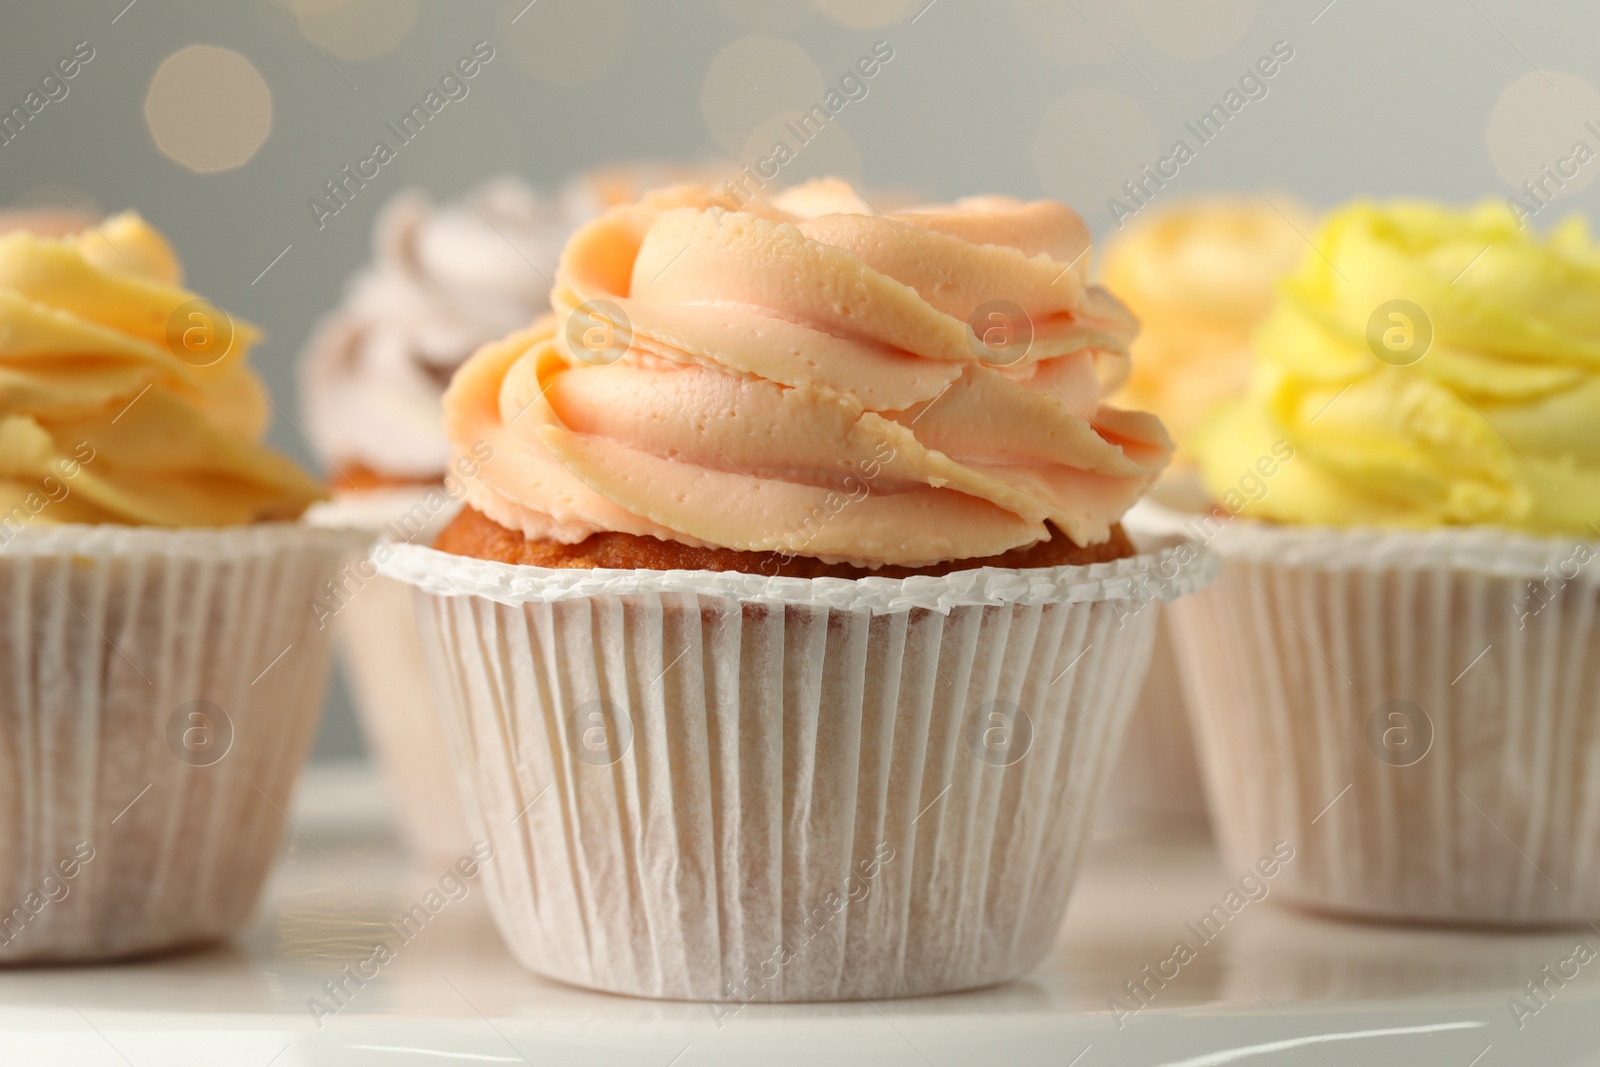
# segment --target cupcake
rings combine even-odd
[[[1117,521],[1167,462],[1171,446],[1157,419],[1099,402],[1125,372],[1134,321],[1111,296],[1085,282],[1086,228],[1062,205],[986,198],[878,217],[842,182],[727,208],[708,190],[681,186],[614,209],[577,231],[564,250],[548,319],[481,350],[457,372],[445,401],[445,429],[458,456],[490,455],[466,484],[466,507],[433,547],[400,545],[382,570],[417,587],[425,647],[473,830],[496,848],[486,882],[495,919],[516,956],[535,972],[578,985],[635,995],[725,1002],[850,999],[941,992],[1004,981],[1028,970],[1053,943],[1100,786],[1150,649],[1153,616],[1122,622],[1120,607],[1153,587],[1170,596],[1204,581],[1207,559],[1188,552],[1136,556]]]
[[[1256,338],[1259,360],[1247,396],[1217,413],[1193,439],[1215,508],[1189,522],[1225,559],[1216,587],[1172,609],[1212,810],[1230,864],[1242,868],[1283,840],[1298,850],[1274,889],[1283,900],[1374,919],[1551,924],[1600,915],[1600,856],[1595,850],[1600,751],[1600,632],[1595,626],[1600,499],[1600,252],[1577,219],[1541,238],[1492,203],[1469,211],[1405,202],[1349,206],[1330,217]]]
[[[1151,497],[1171,505],[1199,510],[1206,502],[1188,445],[1207,410],[1244,392],[1252,365],[1251,336],[1274,304],[1276,284],[1297,266],[1312,226],[1303,209],[1275,197],[1283,211],[1261,198],[1203,197],[1149,210],[1114,236],[1108,245],[1101,270],[1105,283],[1140,320],[1140,331],[1132,346],[1134,367],[1113,401],[1160,416],[1177,445],[1174,461]],[[1205,822],[1204,802],[1168,625],[1161,622],[1147,680],[1135,708],[1122,758],[1108,786],[1106,826],[1132,830],[1187,828]],[[1142,508],[1136,508],[1126,524],[1136,542],[1146,533]]]
[[[309,528],[294,521],[321,493],[313,478],[261,444],[270,404],[246,360],[257,331],[181,287],[178,262],[167,244],[136,215],[124,214],[74,236],[54,240],[19,228],[0,241],[0,593],[7,608],[0,632],[0,826],[0,962],[106,959],[217,939],[247,922],[280,840],[289,793],[320,713],[329,652],[307,605],[352,543],[349,535]]]
[[[69,236],[92,227],[92,221],[76,212],[38,208],[0,211],[0,236],[17,231],[25,231],[38,236],[60,238]]]

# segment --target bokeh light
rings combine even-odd
[[[1043,56],[1071,66],[1117,56],[1108,40],[1122,42],[1135,35],[1127,6],[1117,0],[1077,0],[1070,6],[1055,0],[1015,0],[1013,14],[1020,32],[1019,39]]]
[[[1132,7],[1140,31],[1147,40],[1172,56],[1187,59],[1201,59],[1221,54],[1239,41],[1255,19],[1259,0],[1132,0]]]
[[[770,193],[813,177],[834,176],[848,180],[861,189],[863,166],[859,148],[835,120],[818,128],[815,120],[807,127],[800,109],[786,109],[757,124],[740,155],[740,162],[750,165],[752,171],[759,175],[758,164],[774,157],[774,147],[780,142],[788,148],[794,158],[780,166],[763,191]],[[775,163],[766,168],[770,174]]]
[[[714,138],[730,152],[742,152],[757,126],[772,116],[786,110],[805,110],[822,100],[827,89],[820,71],[801,48],[785,40],[751,35],[723,46],[709,61],[700,96],[703,115]]]
[[[1600,153],[1600,141],[1585,128],[1585,123],[1600,117],[1600,96],[1589,82],[1576,75],[1555,71],[1529,73],[1510,83],[1501,93],[1488,118],[1485,142],[1496,170],[1505,181],[1520,189],[1524,182],[1545,180],[1546,191],[1565,195],[1589,185],[1600,171],[1600,158],[1580,165],[1571,158],[1576,142],[1586,142],[1590,156]],[[1564,187],[1545,179],[1545,166],[1557,174]]]
[[[815,13],[808,4],[794,0],[717,0],[718,6],[723,13],[747,28],[766,33],[795,29],[811,19]]]
[[[405,37],[417,20],[419,0],[288,0],[288,5],[301,29],[316,45],[337,56],[347,59],[363,59],[383,55],[393,50]]]
[[[143,107],[147,125],[159,149],[173,160],[199,173],[211,173],[237,168],[251,159],[269,134],[272,124],[272,97],[268,85],[248,58],[230,49],[198,44],[187,46],[167,57],[154,72]]]
[[[619,0],[540,0],[524,12],[504,35],[517,64],[538,80],[552,86],[565,87],[593,83],[614,71],[624,52],[632,14]]]
[[[926,5],[926,0],[889,0],[812,0],[816,7],[830,18],[852,29],[873,29],[895,24],[914,16],[921,7]]]

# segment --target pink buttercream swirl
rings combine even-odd
[[[552,293],[554,315],[475,354],[458,372],[445,399],[445,430],[458,452],[489,444],[495,455],[467,491],[470,504],[494,520],[533,538],[577,542],[599,530],[741,550],[800,554],[861,565],[918,565],[996,554],[1050,537],[1050,523],[1079,545],[1100,542],[1170,459],[1171,444],[1156,417],[1101,404],[1126,375],[1135,321],[1112,296],[1086,283],[1089,237],[1081,219],[1060,203],[988,197],[887,215],[876,214],[842,183],[823,183],[728,212],[702,187],[677,187],[613,209],[577,231],[567,244]],[[998,352],[984,345],[995,306],[1014,310],[1007,324],[1032,338]]]

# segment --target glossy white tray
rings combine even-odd
[[[1033,975],[999,988],[945,997],[852,1004],[728,1007],[632,1000],[569,988],[529,975],[501,947],[478,887],[443,907],[374,979],[348,993],[346,1008],[318,1021],[307,1005],[344,966],[369,958],[377,933],[439,883],[445,864],[413,864],[398,849],[376,781],[363,771],[319,769],[301,784],[289,846],[254,925],[235,942],[198,953],[108,967],[16,969],[0,972],[0,1064],[275,1067],[439,1067],[451,1064],[574,1064],[684,1067],[761,1064],[1101,1067],[1105,1065],[1440,1065],[1475,1067],[1600,1063],[1600,958],[1557,985],[1579,942],[1600,952],[1600,931],[1588,928],[1522,933],[1359,925],[1297,914],[1268,899],[1247,904],[1205,945],[1190,928],[1245,872],[1223,872],[1208,845],[1187,833],[1096,841],[1053,954]],[[1134,1006],[1123,984],[1161,967],[1181,939],[1196,951],[1163,988],[1148,980],[1149,1006],[1120,1019],[1108,1009],[1111,997]],[[1549,990],[1536,1002],[1524,985],[1532,981]],[[1514,1017],[1510,1000],[1540,1009]]]

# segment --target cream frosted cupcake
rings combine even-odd
[[[118,957],[223,937],[247,921],[281,836],[288,796],[321,710],[328,650],[306,606],[357,539],[293,522],[321,492],[311,477],[260,444],[270,404],[246,361],[256,330],[182,288],[177,261],[163,239],[130,213],[62,240],[19,230],[0,237],[0,585],[6,609],[0,635],[0,907],[0,962]]]
[[[1284,900],[1371,917],[1506,923],[1576,921],[1600,914],[1600,632],[1594,625],[1600,582],[1591,564],[1600,544],[1600,252],[1577,219],[1540,239],[1495,204],[1461,212],[1421,202],[1351,205],[1330,217],[1257,338],[1260,360],[1247,398],[1220,412],[1194,439],[1216,509],[1191,523],[1224,557],[1223,577],[1211,591],[1173,608],[1214,814],[1225,849],[1241,865],[1281,839],[1300,853],[1277,885]]]
[[[1097,795],[1149,651],[1153,616],[1120,625],[1119,607],[1161,582],[1170,596],[1203,580],[1207,561],[1186,550],[1134,556],[1117,521],[1167,461],[1170,444],[1155,418],[1101,405],[1101,387],[1124,374],[1133,322],[1114,298],[1084,282],[1084,225],[1062,205],[989,198],[877,217],[843,184],[826,183],[729,212],[706,190],[682,186],[611,211],[577,232],[564,250],[549,320],[481,350],[458,372],[446,400],[446,427],[458,455],[494,454],[467,484],[468,507],[433,547],[400,546],[384,571],[417,587],[431,669],[475,832],[496,847],[490,905],[514,953],[533,970],[575,984],[640,995],[725,1001],[846,999],[939,992],[998,982],[1027,971],[1053,943]]]
[[[1252,335],[1274,304],[1277,283],[1298,265],[1313,225],[1304,209],[1281,197],[1277,207],[1261,198],[1200,197],[1149,210],[1110,240],[1101,269],[1104,282],[1140,320],[1131,373],[1112,401],[1159,415],[1176,443],[1175,461],[1151,497],[1177,507],[1202,508],[1206,502],[1188,444],[1207,411],[1245,391],[1253,362]],[[1149,674],[1131,721],[1128,741],[1107,793],[1106,825],[1129,829],[1175,828],[1205,821],[1204,801],[1168,626],[1162,622]],[[1127,524],[1136,541],[1144,531],[1137,508]]]

